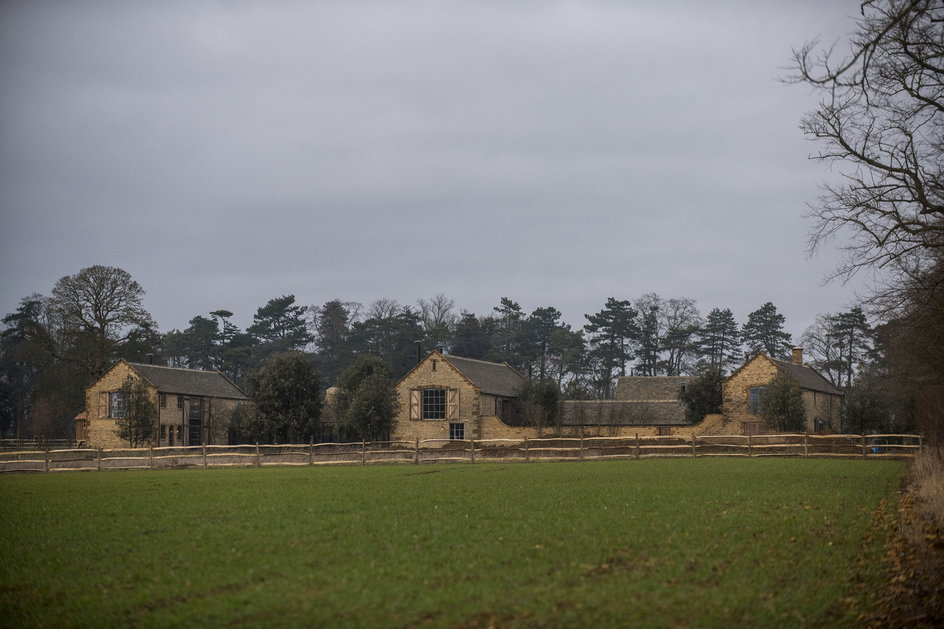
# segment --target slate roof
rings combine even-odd
[[[519,391],[526,383],[526,379],[506,363],[496,363],[448,355],[442,355],[445,360],[478,387],[482,393],[506,397],[517,397]]]
[[[801,365],[788,361],[770,358],[770,359],[780,371],[794,378],[799,384],[801,389],[827,393],[834,395],[842,395],[842,392],[827,379],[814,369],[806,365]]]
[[[248,400],[247,396],[231,381],[220,372],[168,367],[138,363],[127,363],[146,380],[157,388],[160,392],[241,400]]]
[[[663,401],[670,400],[678,402],[682,386],[690,383],[694,378],[687,376],[623,376],[618,379],[614,397],[618,400],[642,400],[651,401],[658,400]]]
[[[685,416],[685,408],[676,400],[640,401],[616,400],[563,401],[561,407],[561,424],[571,426],[652,426],[667,425],[671,426],[690,425]]]

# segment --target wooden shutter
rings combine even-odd
[[[447,419],[454,420],[459,418],[459,389],[449,389],[447,395]]]
[[[421,416],[421,390],[417,389],[410,390],[410,420],[418,420]]]
[[[107,418],[108,416],[109,396],[108,392],[99,392],[98,414],[98,418]]]

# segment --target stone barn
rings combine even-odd
[[[723,384],[723,414],[726,422],[738,427],[743,434],[754,434],[763,430],[765,420],[760,414],[760,402],[768,385],[778,373],[786,373],[799,383],[806,412],[807,430],[815,433],[833,432],[839,429],[840,408],[843,395],[841,391],[817,371],[803,362],[803,348],[795,347],[790,361],[771,358],[762,353],[757,354],[729,376]]]
[[[129,446],[116,435],[116,419],[123,418],[128,411],[128,393],[122,390],[128,378],[145,382],[152,401],[159,414],[154,446],[181,446],[228,443],[229,424],[234,410],[250,401],[245,393],[221,372],[167,367],[120,360],[86,390],[85,425],[76,427],[83,432],[89,446],[110,448]]]

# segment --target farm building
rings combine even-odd
[[[236,408],[249,402],[244,392],[219,371],[207,371],[167,367],[120,360],[86,390],[86,409],[83,427],[77,426],[77,434],[84,435],[90,447],[123,447],[129,445],[116,435],[116,419],[124,417],[128,410],[129,393],[122,390],[128,378],[145,383],[159,416],[154,446],[217,444],[227,444],[230,420]]]
[[[784,373],[795,379],[801,388],[806,414],[807,430],[811,432],[829,432],[838,430],[842,392],[817,371],[803,362],[803,349],[797,346],[793,351],[792,360],[788,361],[771,358],[762,353],[757,354],[729,376],[723,384],[723,413],[726,421],[738,427],[744,435],[760,432],[763,426],[763,418],[760,414],[760,403],[767,386],[778,373]]]
[[[614,400],[562,401],[560,421],[561,432],[592,435],[619,436],[634,433],[669,435],[673,433],[673,428],[692,427],[685,415],[685,407],[680,397],[691,380],[689,376],[626,376],[618,378]]]
[[[506,363],[495,363],[447,355],[433,351],[400,380],[396,387],[400,403],[400,411],[393,430],[393,439],[476,439],[493,438],[493,434],[508,426],[505,422],[515,423],[519,411],[518,392],[526,383],[526,379]]]
[[[526,425],[518,394],[528,381],[509,365],[464,358],[432,352],[396,384],[401,406],[391,437],[396,440],[431,439],[491,439],[536,437],[546,432],[612,436],[639,434],[672,434],[673,429],[690,430],[679,396],[690,379],[686,377],[622,377],[618,382],[615,400],[565,401],[561,403],[559,418],[543,426]]]

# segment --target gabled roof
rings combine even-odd
[[[521,389],[526,383],[526,379],[514,369],[506,363],[495,363],[449,355],[441,355],[442,358],[480,389],[481,393],[506,397],[516,397]]]
[[[842,395],[842,392],[816,370],[809,366],[805,365],[801,365],[788,361],[778,359],[768,358],[774,363],[778,370],[794,378],[799,384],[801,389],[827,393],[834,395]]]
[[[676,398],[675,400],[592,400],[582,401],[568,400],[561,403],[561,424],[571,426],[681,426],[690,424],[685,415],[685,409]]]
[[[682,386],[691,382],[694,378],[687,376],[623,376],[618,379],[614,398],[619,400],[654,401],[671,401],[678,402]]]
[[[142,377],[157,388],[159,392],[240,400],[249,400],[243,391],[219,371],[209,371],[159,366],[155,365],[129,362],[128,365]]]

